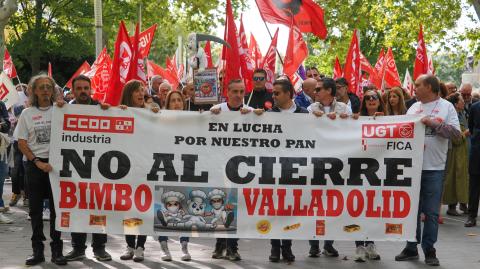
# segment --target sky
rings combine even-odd
[[[245,30],[247,37],[252,33],[257,41],[264,56],[268,48],[271,40],[265,25],[259,13],[255,0],[247,0],[248,8],[243,13],[243,21]],[[468,28],[480,27],[478,19],[474,22],[466,16],[469,14],[475,14],[474,7],[468,4],[468,8],[463,9],[461,18],[459,20],[456,27],[453,31],[449,31],[449,35],[453,35],[456,33],[463,33]],[[278,48],[281,53],[285,52],[287,47],[289,31],[287,26],[280,25],[266,24],[273,36],[277,28],[279,28],[279,33]],[[216,36],[223,37],[224,33],[224,29],[223,25],[216,29]],[[434,51],[437,47],[433,44],[429,44]],[[465,6],[466,0],[462,0],[462,6]],[[463,42],[463,46],[467,47],[467,42]]]

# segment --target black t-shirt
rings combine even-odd
[[[263,90],[252,90],[252,92],[244,98],[244,103],[251,107],[255,109],[261,108],[265,110],[269,110],[272,109],[274,102],[272,97],[272,93],[270,93],[265,89]],[[252,95],[250,102],[248,102],[250,98],[250,95]]]

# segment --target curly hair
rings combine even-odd
[[[32,77],[29,82],[27,90],[30,104],[32,106],[38,107],[39,106],[38,102],[38,98],[34,91],[37,87],[38,86],[37,84],[39,80],[44,79],[48,80],[52,89],[52,95],[50,98],[50,104],[52,104],[56,101],[57,95],[57,91],[55,90],[55,86],[56,84],[54,80],[46,74],[45,73],[41,73],[37,75]]]

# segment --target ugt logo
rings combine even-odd
[[[414,138],[414,125],[413,121],[408,123],[381,124],[362,124],[362,138],[381,138],[385,139],[394,138]]]

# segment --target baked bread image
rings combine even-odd
[[[343,228],[344,231],[349,233],[354,232],[360,231],[360,226],[355,224],[350,225],[344,226],[344,230]]]
[[[295,223],[297,224],[290,225],[283,227],[284,232],[285,231],[289,231],[291,230],[298,229],[301,225],[301,223]]]
[[[138,218],[131,218],[123,220],[123,225],[127,227],[131,228],[139,226],[143,224],[143,220]]]

